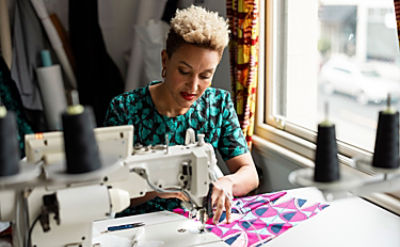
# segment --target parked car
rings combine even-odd
[[[377,63],[371,64],[365,63],[361,64],[357,63],[346,57],[342,56],[332,56],[321,68],[319,75],[319,82],[322,89],[325,93],[330,94],[335,92],[353,96],[360,104],[375,103],[381,103],[386,101],[389,92],[393,101],[398,101],[400,94],[400,76],[397,81],[395,80],[387,79],[382,77],[376,68],[378,67]]]

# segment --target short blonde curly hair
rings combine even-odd
[[[225,18],[218,16],[218,12],[207,11],[206,9],[192,5],[191,7],[176,11],[175,17],[171,19],[171,26],[166,43],[166,51],[169,57],[184,43],[206,48],[217,51],[222,55],[223,50],[227,45],[229,41],[229,28]]]

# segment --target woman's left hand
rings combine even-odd
[[[233,195],[232,191],[233,187],[233,182],[227,177],[220,177],[213,185],[213,190],[211,198],[212,202],[212,207],[216,209],[214,213],[213,221],[215,225],[216,224],[219,223],[219,220],[224,210],[226,211],[226,223],[230,223],[231,214],[231,210]]]
[[[189,199],[183,194],[185,193],[179,192],[163,192],[161,193],[157,192],[156,195],[161,198],[165,199],[176,198],[182,201],[189,201]]]

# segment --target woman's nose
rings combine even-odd
[[[199,80],[197,76],[195,76],[191,77],[191,78],[188,84],[190,85],[188,85],[192,93],[193,92],[197,92],[199,84]]]

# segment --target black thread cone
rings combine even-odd
[[[13,112],[8,111],[4,118],[0,118],[0,176],[8,176],[17,174],[19,171],[19,150],[17,138],[17,131],[16,120],[15,116]]]
[[[394,113],[387,113],[380,111],[379,114],[378,124],[375,142],[373,161],[372,166],[382,168],[387,168],[391,169],[399,167],[399,112]]]
[[[79,174],[94,171],[101,168],[101,163],[98,148],[93,129],[95,126],[94,117],[90,108],[86,108],[81,114],[71,114],[63,113],[62,118],[64,133],[64,142],[67,165],[67,174]]]
[[[340,179],[340,174],[338,160],[337,151],[337,147],[335,131],[335,125],[326,126],[322,126],[320,123],[318,126],[317,142],[317,146],[316,151],[315,160],[314,181],[319,182],[332,182],[336,181]]]

